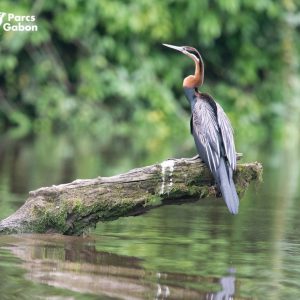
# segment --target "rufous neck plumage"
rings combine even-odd
[[[186,54],[194,60],[195,64],[195,71],[194,75],[190,75],[185,78],[183,82],[183,87],[186,88],[196,88],[200,87],[203,83],[204,79],[204,65],[201,58],[199,59],[194,56],[195,55],[190,55]]]

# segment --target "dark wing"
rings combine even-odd
[[[227,158],[232,169],[235,170],[236,168],[236,153],[233,135],[233,129],[228,118],[225,113],[221,106],[217,103],[216,102],[217,110],[217,114],[218,124],[221,131],[223,142],[224,147]]]
[[[196,143],[200,157],[207,163],[211,171],[216,174],[219,166],[220,160],[220,144],[221,134],[219,130],[218,120],[214,109],[210,103],[204,99],[200,99],[202,100],[196,102],[193,111],[193,133]]]

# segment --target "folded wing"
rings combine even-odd
[[[222,155],[226,157],[230,166],[234,171],[236,168],[236,154],[232,127],[229,120],[221,106],[212,99],[201,98],[196,103],[193,110],[192,122],[193,128],[193,133],[195,138],[201,146],[203,154],[203,159],[207,161],[209,168],[214,172],[218,168],[220,156]]]
[[[220,161],[221,145],[221,135],[218,124],[218,121],[214,107],[208,101],[200,99],[202,100],[198,100],[195,105],[193,111],[193,133],[196,143],[198,151],[200,156],[208,165],[211,171],[215,174],[219,165]]]

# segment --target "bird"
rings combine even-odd
[[[197,49],[189,46],[176,46],[168,44],[162,44],[165,46],[178,51],[184,54],[193,60],[195,64],[195,73],[184,78],[183,83],[184,93],[190,104],[191,110],[191,118],[190,122],[191,134],[193,135],[198,154],[211,171],[219,191],[220,191],[230,213],[234,215],[238,214],[239,204],[239,199],[233,179],[233,173],[236,168],[236,154],[233,129],[229,120],[220,104],[214,100],[212,96],[207,93],[200,92],[199,89],[203,84],[204,80],[204,65],[202,57]]]

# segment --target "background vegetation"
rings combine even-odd
[[[181,80],[193,70],[193,64],[186,58],[161,46],[162,42],[191,45],[197,47],[203,56],[206,65],[205,90],[213,95],[223,106],[230,116],[241,144],[257,142],[257,138],[270,136],[282,126],[287,115],[291,118],[299,104],[290,96],[290,88],[299,72],[298,56],[299,52],[299,20],[296,0],[273,1],[269,0],[161,1],[145,1],[103,0],[99,1],[65,0],[50,1],[2,0],[0,10],[17,14],[37,15],[38,32],[0,32],[0,128],[2,133],[14,127],[14,134],[18,136],[44,132],[75,134],[95,137],[103,144],[112,144],[112,138],[120,140],[133,136],[147,153],[158,151],[162,142],[175,143],[179,137],[184,140],[188,135],[188,119],[189,109],[181,89]],[[188,143],[187,149],[193,144]]]

